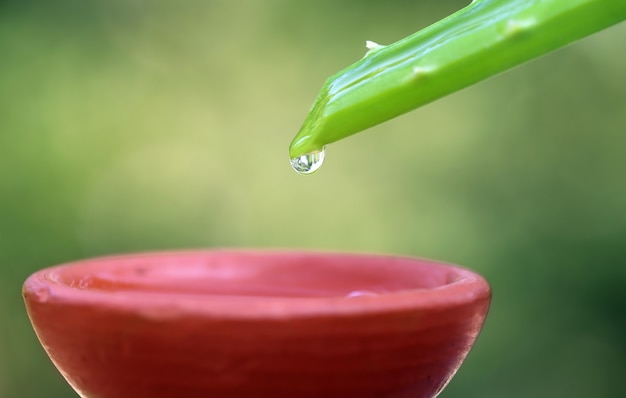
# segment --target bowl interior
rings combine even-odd
[[[52,282],[81,290],[109,292],[140,292],[145,293],[223,296],[295,298],[318,297],[352,297],[385,294],[413,290],[436,289],[464,278],[462,270],[444,265],[434,267],[430,264],[413,259],[397,257],[311,253],[306,254],[250,252],[224,252],[211,254],[190,252],[186,253],[168,253],[111,257],[81,262],[79,266],[62,266],[47,274],[47,278]]]

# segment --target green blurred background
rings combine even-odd
[[[383,0],[152,1],[148,0],[0,1],[0,397],[70,397],[75,396],[47,359],[29,324],[20,295],[20,283],[34,270],[70,260],[121,252],[198,247],[277,247],[396,253],[435,258],[465,265],[485,274],[495,290],[492,311],[474,351],[441,397],[620,397],[626,366],[626,60],[625,23],[328,148],[326,166],[313,177],[300,177],[289,167],[287,148],[326,77],[363,56],[365,39],[389,44],[464,6],[468,1]]]

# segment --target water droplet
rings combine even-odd
[[[89,289],[91,286],[93,282],[93,278],[88,276],[83,278],[82,278],[76,283],[75,287],[76,287],[79,289]]]
[[[361,291],[354,291],[348,294],[346,297],[349,298],[364,296],[378,296],[378,294],[377,293],[372,291],[363,290]]]
[[[325,149],[324,149],[310,153],[297,157],[291,159],[291,165],[294,170],[299,173],[304,175],[311,174],[318,170],[322,166],[325,156]]]
[[[34,291],[34,294],[36,298],[39,302],[44,303],[48,301],[51,295],[50,291],[48,287],[41,287]]]

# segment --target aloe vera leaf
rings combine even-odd
[[[368,41],[369,50],[362,59],[327,80],[289,149],[292,158],[321,150],[324,146],[383,122],[589,35],[626,19],[626,0],[475,0],[470,5],[416,33],[387,46],[380,46]]]

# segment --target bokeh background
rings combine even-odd
[[[325,166],[311,178],[297,175],[288,164],[287,147],[326,77],[362,57],[366,39],[389,44],[464,6],[467,1],[401,0],[234,1],[62,0],[53,1],[0,0],[0,397],[75,397],[48,360],[28,323],[20,294],[21,281],[37,269],[67,261],[106,254],[161,249],[231,247],[279,247],[391,253],[435,258],[468,266],[484,274],[494,287],[492,313],[471,355],[441,397],[620,397],[626,368],[626,78],[625,24],[618,26],[329,147]]]

